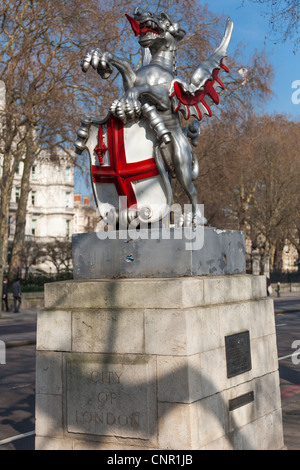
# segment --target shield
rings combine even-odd
[[[88,136],[85,145],[89,153],[91,164],[91,175],[94,195],[100,214],[105,219],[112,209],[124,211],[128,209],[143,221],[149,223],[158,221],[167,215],[169,210],[168,194],[164,182],[164,178],[159,171],[155,159],[157,140],[156,136],[145,118],[124,125],[121,120],[110,115],[104,120],[100,122],[90,117]],[[124,208],[124,201],[128,203]]]

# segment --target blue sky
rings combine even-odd
[[[268,16],[263,15],[269,10],[267,6],[259,4],[255,4],[247,0],[206,0],[207,5],[212,12],[219,14],[223,14],[230,17],[234,23],[234,28],[230,46],[227,53],[230,55],[232,44],[232,51],[234,51],[236,46],[242,41],[245,46],[244,53],[245,57],[252,55],[255,50],[261,51],[265,49],[268,54],[269,61],[273,64],[274,74],[274,79],[272,87],[274,94],[273,98],[267,102],[262,112],[271,113],[284,113],[291,119],[300,120],[300,104],[293,104],[292,97],[296,90],[292,88],[292,82],[299,80],[298,88],[300,89],[300,50],[296,53],[293,52],[293,44],[290,42],[274,44],[271,38]],[[86,188],[86,180],[76,172],[75,186],[75,190],[84,194],[91,194],[92,189],[89,184]],[[297,97],[300,98],[300,91]]]
[[[294,54],[293,49],[293,44],[290,42],[276,44],[270,39],[275,36],[270,32],[269,19],[265,14],[270,8],[266,5],[254,3],[247,0],[208,0],[206,2],[210,10],[215,13],[224,14],[230,17],[234,23],[234,28],[232,38],[232,50],[241,40],[245,45],[244,55],[249,54],[249,57],[256,49],[259,51],[265,49],[268,54],[268,59],[272,63],[274,71],[274,79],[272,88],[274,93],[274,97],[266,103],[264,111],[268,113],[285,113],[289,118],[298,120],[300,117],[300,104],[294,104],[292,101],[292,94],[297,90],[292,88],[292,83],[298,79],[300,85],[300,50]],[[227,53],[230,55],[230,46]]]

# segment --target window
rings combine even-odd
[[[31,194],[31,202],[32,206],[35,206],[36,202],[36,191],[32,191]]]
[[[36,167],[37,166],[33,165],[31,171],[32,180],[33,179],[37,178],[36,177]]]
[[[71,181],[71,169],[68,165],[68,167],[66,167],[65,172],[66,181],[69,181],[67,182]]]
[[[21,188],[17,187],[15,189],[15,201],[17,204],[20,198],[20,189]]]
[[[31,235],[34,236],[36,235],[36,220],[34,219],[32,219],[31,230]]]
[[[70,207],[70,192],[66,192],[65,197],[65,203],[66,207]]]
[[[289,261],[287,258],[284,262],[284,266],[285,264],[284,269],[287,270],[289,269]]]

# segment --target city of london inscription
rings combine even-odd
[[[148,409],[149,405],[149,391],[147,385],[150,378],[147,363],[137,364],[82,361],[73,360],[67,361],[67,428],[69,432],[94,434],[99,435],[116,435],[125,437],[148,438],[151,431],[149,427]]]

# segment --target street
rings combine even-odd
[[[19,314],[7,314],[3,312],[3,318],[0,318],[0,339],[6,343],[6,365],[0,364],[1,377],[0,392],[1,396],[0,409],[0,418],[1,422],[0,431],[0,450],[34,450],[35,402],[35,345],[36,323],[36,312],[23,312]]]
[[[285,444],[288,450],[300,450],[300,353],[298,356],[296,351],[300,351],[300,293],[282,293],[280,298],[274,296],[275,318],[277,337],[277,344],[279,365],[280,383],[284,429],[284,436]]]
[[[34,450],[35,402],[35,346],[36,324],[36,311],[27,311],[19,314],[4,314],[0,318],[0,339],[6,343],[6,364],[0,364],[1,377],[0,392],[1,399],[0,408],[0,450]],[[300,293],[282,293],[280,299],[273,294],[275,313],[275,321],[277,337],[277,342],[283,417],[284,437],[285,445],[288,450],[300,450]]]

